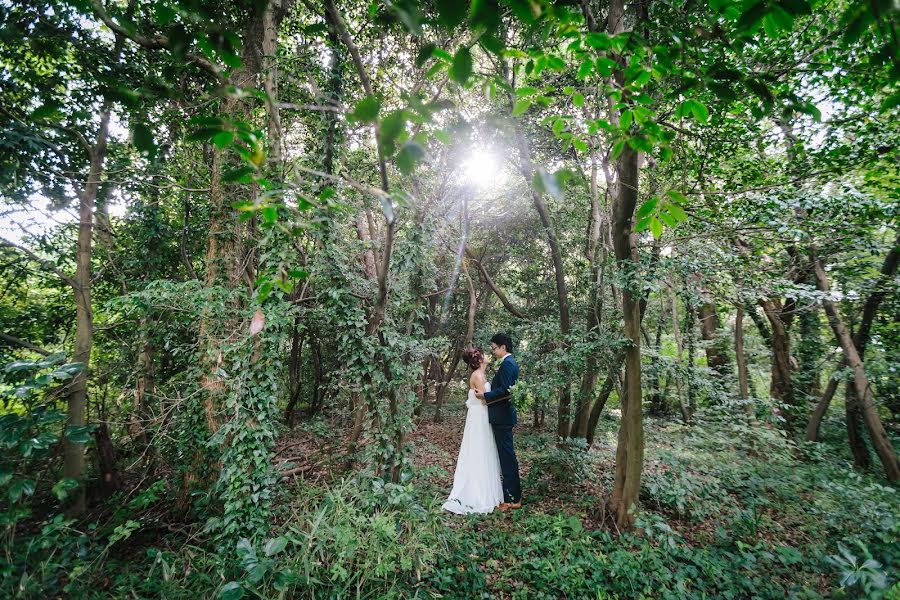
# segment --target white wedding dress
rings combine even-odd
[[[470,388],[466,404],[467,413],[463,437],[457,461],[452,491],[442,508],[457,514],[489,513],[503,501],[500,464],[493,434],[488,418],[488,407],[475,397],[475,391]],[[485,391],[491,390],[489,382]]]

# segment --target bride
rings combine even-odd
[[[488,409],[485,403],[475,397],[476,392],[482,393],[490,390],[490,385],[486,380],[485,369],[490,358],[480,349],[474,348],[464,351],[463,358],[472,371],[466,404],[467,414],[463,437],[457,461],[452,491],[442,508],[457,514],[480,513],[489,513],[503,501],[500,464],[494,436],[488,418]]]

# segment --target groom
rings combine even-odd
[[[495,439],[501,468],[504,502],[499,506],[499,510],[517,509],[521,508],[521,489],[518,463],[514,448],[512,431],[517,422],[517,412],[511,400],[510,388],[515,385],[519,374],[519,368],[512,354],[513,344],[510,336],[504,333],[497,333],[491,339],[492,355],[501,362],[491,381],[491,391],[484,393],[477,393],[476,397],[487,402],[489,419]]]

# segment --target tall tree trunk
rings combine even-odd
[[[301,396],[302,382],[302,357],[304,341],[304,337],[300,331],[300,315],[295,315],[292,327],[291,346],[288,368],[288,404],[285,410],[285,421],[289,428],[293,428],[295,423],[296,414],[296,407]]]
[[[871,458],[862,431],[862,416],[860,408],[860,400],[856,393],[856,388],[851,377],[845,383],[845,415],[848,438],[848,442],[855,467],[867,471],[871,466]]]
[[[543,201],[540,193],[533,184],[535,174],[530,149],[524,135],[517,131],[517,141],[522,175],[531,190],[532,201],[541,221],[550,251],[554,270],[559,314],[560,334],[562,338],[560,342],[564,347],[568,344],[567,340],[571,326],[568,302],[568,294],[561,252],[555,230]],[[560,393],[557,426],[557,435],[560,439],[568,437],[570,432],[571,385],[566,376],[566,382]]]
[[[881,461],[888,480],[892,482],[900,481],[900,463],[883,427],[874,404],[873,393],[859,352],[844,323],[841,315],[835,303],[827,297],[830,286],[824,269],[815,251],[811,251],[810,256],[818,287],[825,295],[822,302],[830,324],[846,358],[847,363],[853,372],[853,383],[859,400],[854,404],[858,406],[867,429],[873,446]]]
[[[705,351],[707,358],[707,365],[717,374],[721,376],[728,374],[728,358],[720,336],[721,327],[715,303],[709,300],[699,305],[699,313],[700,327],[702,339],[706,342]]]
[[[606,259],[606,227],[607,223],[601,210],[597,186],[598,170],[595,158],[592,154],[590,183],[591,197],[591,217],[586,247],[586,257],[590,264],[591,280],[586,317],[586,323],[589,334],[599,334],[604,270]],[[595,353],[591,352],[587,355],[578,394],[572,437],[587,439],[590,420],[592,400],[600,372],[600,367]]]
[[[105,103],[100,115],[100,123],[95,143],[91,150],[90,165],[87,179],[79,196],[79,221],[76,260],[76,271],[73,288],[76,307],[76,331],[73,361],[83,365],[82,369],[73,379],[67,410],[67,427],[84,427],[87,399],[87,382],[89,373],[93,331],[93,319],[91,298],[92,276],[91,264],[93,235],[93,211],[105,166],[110,115],[110,105]],[[78,481],[79,487],[71,495],[64,512],[70,518],[80,516],[86,508],[86,499],[84,483],[84,444],[71,441],[66,437],[64,447],[64,459],[63,476]],[[121,41],[118,46],[121,50]]]
[[[679,408],[684,422],[688,424],[691,420],[691,415],[685,403],[682,390],[681,375],[680,371],[683,363],[683,345],[680,330],[681,326],[678,318],[677,305],[677,299],[673,289],[669,286],[669,293],[671,310],[673,333],[676,344],[676,363],[678,367],[678,371],[675,376],[676,390],[678,397]]]
[[[630,343],[626,351],[624,395],[621,399],[622,413],[616,457],[616,470],[610,505],[618,526],[622,528],[630,527],[634,519],[632,507],[637,506],[644,449],[642,415],[639,289],[636,281],[630,281],[622,290],[623,312],[625,337]],[[632,227],[632,219],[637,202],[638,176],[637,153],[626,146],[617,162],[620,183],[613,206],[613,233],[615,256],[621,272],[634,272],[639,260]],[[613,0],[614,5],[622,0]]]
[[[154,362],[153,358],[155,349],[149,337],[147,317],[143,317],[139,320],[138,327],[140,332],[139,350],[137,360],[137,375],[134,393],[134,402],[131,429],[131,436],[135,444],[143,448],[146,453],[145,464],[150,462],[149,436],[147,432],[147,399],[155,394]]]
[[[886,256],[881,268],[879,277],[866,301],[859,327],[853,337],[853,341],[858,350],[861,360],[863,359],[871,331],[871,327],[880,305],[887,293],[886,285],[896,274],[900,260],[900,234],[898,234],[893,246]],[[822,398],[813,413],[807,426],[806,435],[807,442],[817,440],[821,421],[837,388],[839,382],[834,378],[830,379]],[[846,360],[842,360],[836,370],[843,370],[846,366]]]
[[[695,307],[690,301],[686,301],[685,306],[685,316],[684,323],[687,353],[688,393],[687,413],[692,417],[696,412],[697,396],[696,352],[696,347],[695,320],[694,315],[696,311]]]
[[[616,455],[615,477],[609,506],[619,528],[629,528],[633,523],[638,502],[644,447],[642,413],[640,324],[641,320],[640,287],[636,281],[639,259],[632,221],[638,198],[639,181],[638,154],[626,143],[616,162],[617,183],[612,205],[612,232],[614,253],[620,273],[631,274],[626,284],[621,288],[625,337],[630,343],[626,350],[624,392],[621,398],[622,413]],[[614,35],[625,32],[625,0],[610,0],[607,20],[609,34]],[[614,75],[619,87],[624,85],[624,64],[618,64]],[[643,6],[638,6],[639,13],[643,13]]]
[[[735,355],[738,374],[739,392],[739,396],[742,401],[746,403],[745,409],[748,417],[751,421],[755,421],[755,410],[753,405],[750,400],[749,385],[749,378],[744,347],[743,323],[744,311],[742,305],[738,302],[735,323]]]
[[[761,299],[759,302],[769,322],[771,330],[772,354],[772,381],[770,393],[773,398],[780,400],[789,407],[786,416],[786,428],[789,434],[793,436],[796,426],[796,416],[793,412],[796,405],[793,386],[789,335],[782,316],[786,309],[781,307],[777,301],[769,299]]]
[[[654,354],[654,368],[652,380],[652,392],[650,404],[650,410],[657,415],[661,415],[666,413],[665,398],[660,384],[662,359],[660,353],[664,318],[664,312],[663,307],[660,307],[660,312],[653,344]]]

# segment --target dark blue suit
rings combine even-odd
[[[518,503],[521,499],[521,488],[518,463],[514,448],[512,431],[517,422],[517,413],[510,396],[510,388],[516,383],[519,373],[519,367],[511,353],[504,358],[492,379],[491,390],[483,395],[488,405],[488,416],[494,435],[501,467],[504,498],[505,502]]]

